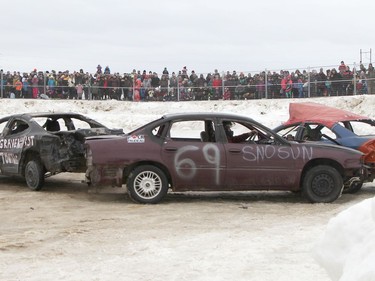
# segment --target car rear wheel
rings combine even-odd
[[[31,190],[37,191],[41,189],[44,183],[44,172],[42,164],[41,164],[40,160],[29,160],[26,165],[25,168],[25,179],[28,186]]]
[[[150,165],[143,165],[135,168],[130,174],[127,181],[127,187],[128,193],[131,199],[136,202],[154,204],[160,202],[167,193],[168,189],[168,182],[164,172],[160,169],[154,166]]]
[[[315,203],[326,203],[333,202],[341,196],[343,188],[343,180],[339,172],[334,168],[330,166],[323,165],[319,165],[308,170],[303,180],[302,189],[302,193],[305,198],[309,201]]]

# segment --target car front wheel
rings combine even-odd
[[[326,203],[333,202],[341,196],[343,188],[343,180],[339,172],[334,168],[330,166],[323,165],[319,165],[308,170],[303,180],[302,189],[302,193],[305,198],[309,201],[315,203]]]
[[[38,160],[31,160],[29,161],[28,161],[25,167],[25,179],[28,186],[31,190],[37,191],[41,189],[44,183],[44,174],[43,167],[40,161]]]
[[[168,191],[168,182],[164,172],[160,169],[154,166],[150,165],[143,165],[135,168],[130,174],[127,181],[127,186],[128,194],[133,201],[141,203],[145,203],[154,204],[160,202],[167,193]]]

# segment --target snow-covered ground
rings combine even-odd
[[[28,100],[4,99],[0,100],[0,117],[15,113],[30,112],[65,111],[82,113],[112,128],[123,128],[125,132],[129,131],[166,113],[183,112],[232,112],[247,115],[260,122],[272,128],[280,124],[280,122],[288,119],[288,107],[290,102],[299,102],[312,101],[336,107],[375,118],[375,96],[353,96],[349,97],[336,97],[309,99],[299,99],[228,101],[170,102],[129,102],[109,100],[98,101],[76,100]],[[326,269],[332,280],[351,281],[375,280],[375,197],[363,201],[343,211],[329,221],[326,232],[321,238],[317,237],[316,246],[311,253],[319,264]],[[301,276],[301,279],[310,280],[307,276]]]

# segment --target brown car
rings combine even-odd
[[[183,113],[166,115],[139,128],[123,136],[90,137],[86,139],[86,154],[87,162],[86,181],[93,186],[108,185],[121,186],[126,183],[129,196],[135,201],[143,203],[156,203],[162,200],[170,188],[174,192],[191,191],[226,191],[271,190],[300,191],[311,202],[332,202],[341,196],[345,182],[361,181],[364,175],[363,154],[353,149],[327,144],[291,142],[279,136],[271,130],[250,118],[233,114],[217,113]]]

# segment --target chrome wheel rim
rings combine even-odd
[[[141,173],[140,173],[135,177],[134,184],[134,189],[137,195],[142,198],[145,199],[151,199],[156,197],[160,192],[162,188],[162,181],[160,177],[157,173],[150,171],[145,171]]]

